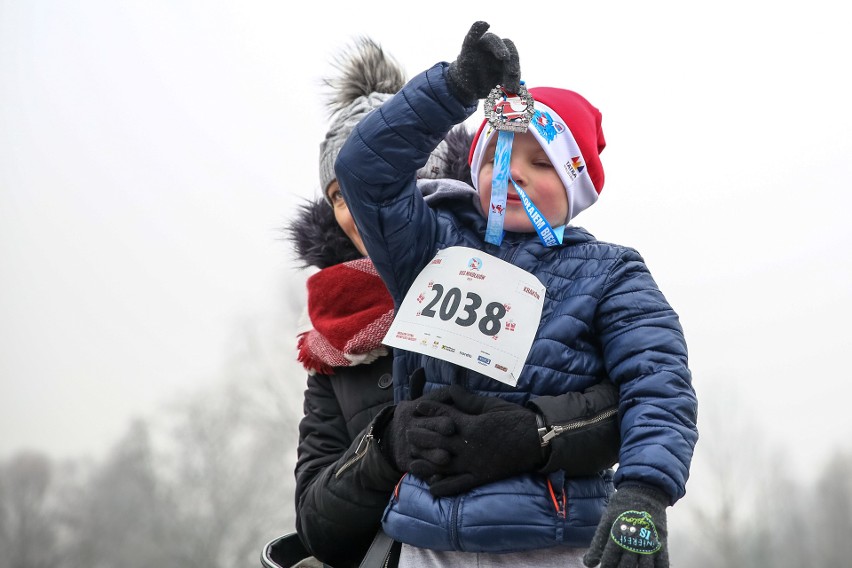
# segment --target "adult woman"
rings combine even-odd
[[[372,266],[333,173],[333,161],[346,138],[356,123],[405,84],[404,72],[374,41],[362,38],[353,54],[338,61],[341,77],[326,83],[336,89],[331,105],[335,117],[320,150],[320,180],[324,198],[305,203],[287,230],[303,266],[321,269],[307,280],[308,310],[313,329],[299,336],[299,359],[310,373],[307,380],[296,470],[296,530],[307,549],[319,559],[338,568],[358,564],[379,528],[381,515],[401,473],[372,446],[344,478],[336,474],[351,460],[366,428],[382,408],[393,403],[392,356],[380,342],[393,316],[393,302]],[[449,177],[469,181],[467,153],[474,134],[464,129],[453,130],[420,173],[422,177]]]

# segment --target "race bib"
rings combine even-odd
[[[439,251],[433,260],[418,275],[401,304],[383,341],[386,345],[435,357],[478,372],[515,387],[530,350],[540,321],[546,289],[534,275],[511,264],[478,250],[466,247],[451,247]]]

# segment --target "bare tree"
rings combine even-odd
[[[744,558],[748,556],[742,537],[744,531],[751,521],[757,485],[762,478],[755,472],[760,471],[764,458],[759,430],[748,412],[739,406],[737,398],[727,391],[725,397],[717,399],[707,397],[703,401],[699,421],[700,439],[696,449],[686,497],[670,511],[671,527],[672,562],[697,568],[704,568],[741,565]]]
[[[754,566],[771,566],[775,568],[796,568],[812,565],[811,559],[814,549],[812,519],[812,505],[807,487],[799,480],[791,476],[788,455],[776,454],[758,463],[753,473],[754,477],[760,481],[755,493],[749,522],[740,526],[738,535],[745,565]]]
[[[694,568],[720,568],[734,566],[797,568],[804,566],[847,566],[852,554],[852,481],[852,457],[839,455],[831,461],[815,487],[795,474],[789,463],[793,456],[769,447],[747,409],[742,408],[729,391],[723,400],[705,400],[701,420],[701,439],[696,452],[687,497],[670,511],[670,540],[672,564]]]
[[[76,491],[67,497],[63,520],[68,532],[66,558],[69,565],[75,568],[92,568],[118,566],[129,568],[167,565],[172,536],[170,520],[173,516],[171,504],[165,497],[154,466],[156,461],[150,440],[147,423],[137,420],[132,422],[127,432],[111,451],[102,465],[93,469]]]
[[[231,353],[219,380],[203,390],[185,394],[154,419],[133,421],[103,460],[78,460],[58,465],[37,454],[22,454],[0,465],[0,568],[146,568],[153,566],[184,568],[230,568],[257,565],[262,544],[294,528],[294,466],[305,374],[295,359],[296,301],[283,306],[268,330],[260,319],[249,320],[236,331]],[[288,286],[285,297],[296,297]]]
[[[852,498],[852,453],[838,454],[831,459],[813,491],[813,497],[810,509],[811,513],[808,517],[814,532],[815,551],[809,559],[809,564],[824,566],[848,566],[852,560]]]
[[[56,548],[56,529],[49,501],[53,470],[51,461],[43,454],[25,452],[16,455],[7,462],[0,465],[0,568],[41,568],[54,567],[58,556]]]
[[[293,527],[293,505],[295,449],[297,416],[283,386],[278,357],[267,355],[251,330],[244,330],[241,347],[229,363],[224,381],[206,392],[172,407],[172,443],[167,464],[171,501],[176,505],[176,533],[182,535],[183,545],[177,560],[180,567],[221,568],[256,563],[263,543]]]

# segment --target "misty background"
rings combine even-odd
[[[601,157],[608,176],[600,201],[573,221],[603,239],[639,249],[684,326],[700,408],[699,440],[686,497],[669,512],[673,564],[702,567],[844,565],[852,552],[852,417],[847,364],[852,314],[852,229],[846,219],[852,206],[852,89],[845,71],[852,43],[835,2],[727,1],[698,5],[670,1],[471,5],[440,1],[405,8],[394,2],[307,4],[297,10],[280,2],[0,0],[0,568],[127,566],[220,567],[255,565],[263,543],[293,529],[293,463],[305,376],[295,359],[295,327],[304,305],[304,278],[281,231],[302,198],[318,195],[318,148],[329,122],[322,78],[333,72],[330,61],[359,35],[373,37],[413,75],[438,61],[453,60],[472,21],[485,19],[496,34],[515,40],[527,84],[571,87],[601,109],[608,146]]]

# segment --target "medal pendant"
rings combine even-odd
[[[523,133],[527,131],[534,112],[534,100],[522,82],[518,93],[510,93],[499,85],[490,92],[484,103],[484,113],[486,119],[492,127],[499,131],[505,131]]]

